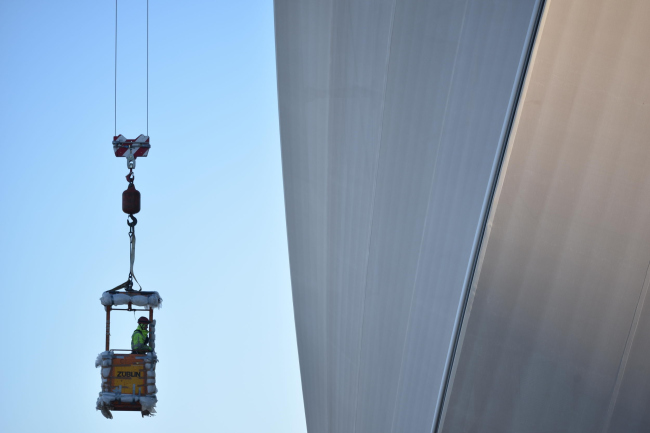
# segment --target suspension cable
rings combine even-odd
[[[147,40],[146,44],[147,48],[146,55],[146,61],[147,65],[146,74],[147,89],[146,104],[146,110],[147,126],[146,124],[147,132],[148,137],[148,110],[149,104],[148,106],[149,98],[149,0],[147,0],[147,25],[146,29],[147,35]]]
[[[133,170],[135,163],[135,156],[130,144],[128,144],[129,150],[127,157],[127,165],[130,170],[126,178],[129,183],[129,187],[124,191],[122,199],[122,208],[124,212],[128,214],[127,221],[129,228],[130,262],[129,276],[126,282],[111,290],[114,291],[124,288],[128,291],[133,291],[133,281],[137,282],[141,292],[142,288],[134,273],[135,250],[136,244],[135,227],[137,220],[133,213],[139,213],[140,207],[140,194],[135,188],[133,184],[134,179]],[[114,82],[114,135],[117,136],[117,67],[118,45],[118,0],[115,0],[115,29]],[[149,0],[146,0],[146,129],[148,138],[148,119],[149,97]],[[113,142],[114,146],[119,143],[114,140]],[[125,193],[127,198],[125,203]]]
[[[114,96],[114,136],[116,136],[117,105],[117,54],[118,22],[118,0],[116,0],[115,3],[115,48],[114,71],[114,79],[115,83]]]
[[[116,129],[117,117],[117,64],[118,42],[118,0],[115,0],[115,27],[114,72],[114,135],[116,135],[117,127]],[[148,137],[149,101],[149,0],[147,0],[146,3],[146,131]]]

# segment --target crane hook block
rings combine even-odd
[[[127,189],[123,192],[122,197],[122,209],[124,213],[129,214],[136,214],[140,211],[141,207],[141,196],[140,192],[136,189],[133,183],[129,183]]]
[[[127,139],[122,135],[114,136],[112,141],[114,153],[116,157],[125,157],[127,160],[127,168],[131,169],[135,168],[135,162],[137,157],[147,157],[150,148],[149,137],[141,134],[135,139]]]

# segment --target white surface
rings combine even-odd
[[[148,342],[149,348],[150,346],[153,351],[155,351],[155,341],[156,333],[155,335],[156,320],[154,319],[151,323],[149,327],[149,332],[148,336],[149,338],[149,344]]]
[[[156,413],[155,407],[157,402],[157,397],[154,395],[144,396],[140,396],[129,394],[123,394],[116,392],[100,392],[96,405],[96,410],[100,410],[108,419],[106,412],[110,413],[106,407],[117,401],[127,403],[140,402],[143,411],[148,411],[152,414]]]
[[[310,433],[349,432],[430,432],[454,323],[479,217],[532,11],[533,0],[407,1],[275,1],[279,101],[285,198],[294,307],[307,424]]]
[[[116,305],[126,305],[130,302],[135,306],[147,308],[161,308],[162,304],[162,299],[157,291],[152,294],[147,296],[136,294],[139,292],[129,293],[120,292],[112,294],[107,291],[103,293],[100,299],[101,304],[105,306]]]
[[[650,256],[650,60],[650,2],[644,0],[554,1],[547,2],[547,11],[510,148],[490,224],[491,230],[483,248],[484,260],[474,282],[471,309],[463,326],[464,333],[441,433],[476,432],[650,433],[650,316],[647,299]]]

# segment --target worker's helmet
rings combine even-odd
[[[143,316],[139,318],[137,323],[140,324],[148,324],[150,323],[149,319]]]

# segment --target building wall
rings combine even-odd
[[[650,362],[650,316],[646,299],[649,283],[650,243],[650,87],[650,2],[643,0],[553,0],[548,3],[511,140],[482,253],[483,258],[470,297],[471,308],[463,324],[460,351],[455,362],[449,396],[444,405],[442,432],[650,432]]]
[[[308,432],[430,432],[433,425],[455,323],[490,177],[500,144],[536,4],[535,0],[396,0],[319,1],[275,0],[279,108],[289,248],[295,316]]]

